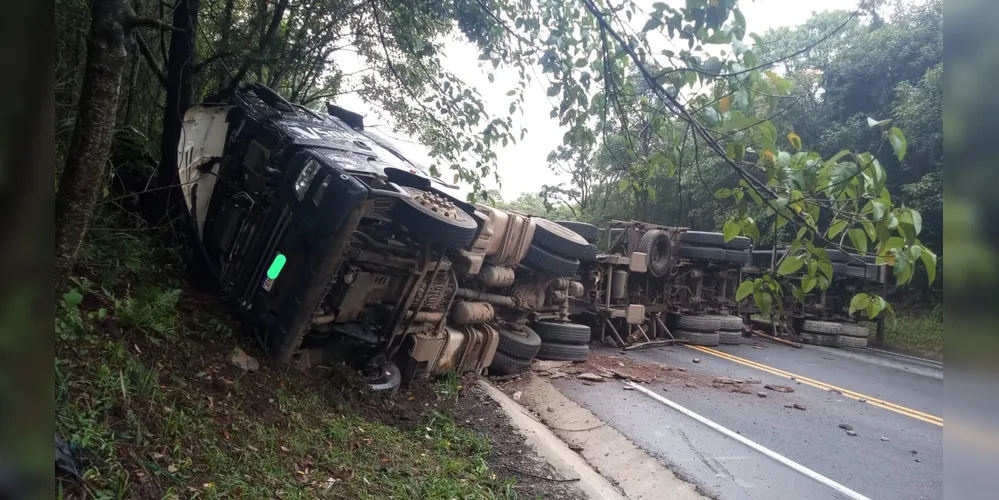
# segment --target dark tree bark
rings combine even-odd
[[[127,57],[124,22],[126,14],[122,0],[91,0],[91,23],[87,43],[87,57],[75,126],[63,173],[59,183],[55,206],[56,229],[55,234],[55,272],[57,291],[62,289],[73,267],[87,229],[91,215],[105,181],[108,159],[114,131],[123,70]]]
[[[172,22],[175,29],[171,36],[167,64],[167,79],[165,109],[163,117],[162,137],[160,150],[161,154],[157,177],[164,202],[162,206],[165,211],[170,211],[174,202],[181,199],[181,192],[179,184],[177,147],[181,137],[183,114],[191,104],[192,96],[192,78],[195,68],[195,55],[196,31],[201,0],[180,0],[174,11]],[[166,189],[167,185],[175,188]]]

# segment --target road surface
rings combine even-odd
[[[943,370],[939,365],[865,351],[806,346],[801,350],[762,341],[747,344],[706,348],[682,346],[627,352],[627,358],[685,368],[691,376],[760,380],[759,384],[748,385],[749,394],[702,386],[691,388],[679,383],[652,383],[645,386],[669,400],[848,489],[870,499],[937,499],[943,496]],[[636,390],[626,391],[620,382],[585,385],[578,378],[552,381],[564,394],[600,417],[711,497],[726,500],[800,500],[850,498],[830,487]],[[763,389],[765,384],[780,384],[794,388],[793,394]],[[620,355],[617,350],[596,350],[597,354]],[[850,426],[857,435],[851,437],[840,425]]]

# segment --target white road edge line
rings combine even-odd
[[[628,382],[627,385],[637,390],[703,424],[783,464],[796,471],[821,483],[854,500],[870,500],[869,498],[810,469],[781,455],[694,412],[672,401],[649,389],[633,382]]]

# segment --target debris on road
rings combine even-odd
[[[517,391],[513,393],[513,396],[512,396],[515,401],[519,401],[521,399],[522,393],[521,391]]]
[[[802,405],[796,403],[790,406],[794,409],[804,411],[807,409]]]
[[[730,377],[717,377],[712,381],[719,384],[726,384],[730,385],[735,384],[742,384],[744,381],[728,378]]]
[[[861,399],[857,400],[861,403],[866,403],[867,401],[866,399],[861,398]]]
[[[847,424],[839,424],[838,428],[848,431],[853,431],[853,427],[851,425]]]
[[[840,390],[833,388],[832,388],[828,390],[828,392],[842,395],[842,393]]]
[[[854,431],[848,431],[845,433],[849,436],[857,436],[857,433]]]
[[[686,382],[685,385],[686,387],[690,388],[694,388],[698,387],[692,382]]]
[[[885,437],[886,436],[881,436],[881,438],[880,438],[882,442],[886,442],[890,441],[889,438]]]
[[[578,452],[582,452],[584,449],[584,447],[578,444],[572,443],[571,442],[568,446],[571,451]]]
[[[633,391],[635,389],[631,386],[625,385],[627,386],[623,386],[623,390],[629,391]]]
[[[756,393],[758,397],[762,398],[766,398],[767,396],[767,394],[766,393],[761,391]]]
[[[701,360],[700,358],[693,358],[692,361],[693,363],[698,364],[702,361]]]
[[[687,371],[686,368],[681,367],[677,367],[676,369],[681,372],[685,372]]]
[[[596,382],[604,382],[605,378],[597,374],[589,372],[577,374],[576,378],[587,381]]]
[[[772,384],[768,384],[763,386],[765,387],[763,388],[777,392],[786,393],[793,393],[794,389],[790,387],[782,385]]]
[[[753,394],[753,392],[747,389],[740,387],[736,387],[730,390],[730,392],[734,393],[749,394]]]
[[[241,349],[237,347],[232,352],[229,359],[234,365],[246,371],[257,371],[260,366],[259,361],[246,353]]]

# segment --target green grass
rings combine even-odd
[[[897,313],[897,320],[893,326],[890,318],[886,320],[885,331],[886,344],[942,356],[944,347],[943,332],[943,321],[942,312],[938,310],[925,312],[907,311]]]
[[[58,498],[90,497],[97,498],[347,498],[352,499],[411,498],[515,498],[512,482],[498,479],[485,462],[491,451],[488,441],[476,432],[456,425],[443,402],[457,398],[461,380],[454,376],[437,381],[429,398],[441,404],[420,411],[414,423],[401,428],[390,424],[395,404],[364,394],[352,373],[305,374],[264,367],[256,372],[242,372],[229,363],[226,356],[234,346],[247,342],[232,331],[238,327],[219,315],[220,305],[184,290],[181,279],[154,264],[176,260],[168,252],[139,238],[140,246],[88,247],[89,255],[109,261],[142,260],[146,265],[114,267],[114,276],[103,275],[104,266],[83,266],[85,274],[58,303],[56,325],[56,431],[81,451],[84,485],[60,484]],[[261,354],[244,345],[250,354]]]

